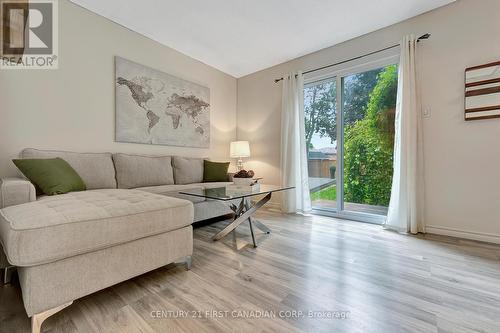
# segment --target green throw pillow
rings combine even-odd
[[[86,190],[86,186],[83,180],[73,168],[64,160],[60,158],[54,158],[50,159],[14,159],[13,162],[22,173],[37,187],[45,194],[49,195],[62,194],[74,191],[81,191]]]
[[[213,162],[204,160],[204,167],[203,182],[224,182],[228,181],[228,170],[230,162]]]

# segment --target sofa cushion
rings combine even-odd
[[[201,194],[204,186],[197,184],[198,185],[189,184],[184,185],[165,185],[159,186],[145,187],[137,188],[138,190],[142,190],[151,193],[159,194],[171,197],[188,200],[194,203],[202,202],[206,200],[205,198],[201,197],[180,194],[179,191],[194,190],[199,190]]]
[[[188,158],[184,157],[174,156],[172,162],[174,174],[175,184],[184,184],[199,183],[203,181],[203,174],[204,170],[203,167],[204,163],[202,158]]]
[[[115,165],[118,188],[123,188],[123,189],[143,187],[149,186],[166,185],[174,184],[171,156],[156,156],[119,154],[113,154],[113,160]]]
[[[150,193],[138,190],[105,189],[70,193],[61,195],[44,197],[37,201],[9,207],[0,210],[0,240],[10,263],[17,266],[34,266],[120,244],[141,238],[166,232],[190,225],[193,221],[193,204],[189,201]]]
[[[62,194],[74,191],[83,191],[87,189],[82,179],[78,174],[67,162],[60,158],[51,158],[49,159],[14,159],[13,162],[20,171],[42,192],[48,195]]]
[[[231,162],[215,162],[204,160],[204,169],[203,182],[224,182],[229,180],[228,171],[229,166]]]
[[[95,189],[116,188],[115,171],[111,153],[82,153],[61,151],[41,150],[27,148],[21,152],[20,157],[24,159],[43,159],[59,157],[66,161],[79,175],[85,183],[87,189]]]

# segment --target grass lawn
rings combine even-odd
[[[335,201],[336,199],[336,184],[311,194],[311,199],[312,201],[319,200],[330,200]]]

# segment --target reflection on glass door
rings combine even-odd
[[[313,208],[345,216],[355,215],[378,216],[386,215],[390,197],[393,169],[394,122],[397,88],[397,64],[350,74],[344,74],[324,80],[307,84],[304,89],[305,130],[306,134],[310,191]]]
[[[398,74],[396,65],[391,65],[386,67],[347,76],[342,78],[343,143],[343,194],[344,202],[343,207],[345,211],[382,215],[386,215],[390,197],[393,169],[394,126]]]
[[[330,79],[312,83],[305,86],[304,93],[305,131],[306,134],[308,162],[309,182],[311,194],[312,205],[316,208],[331,209],[335,210],[337,207],[337,186],[336,182],[337,156],[336,98],[337,94],[336,83],[336,78],[330,78]]]

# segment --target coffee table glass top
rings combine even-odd
[[[186,190],[178,192],[181,194],[194,196],[223,201],[242,198],[259,195],[267,194],[275,192],[282,191],[294,188],[295,187],[284,187],[272,185],[259,184],[258,187],[251,186],[247,186],[237,187],[230,185],[226,187],[209,188],[201,189],[203,188]]]

